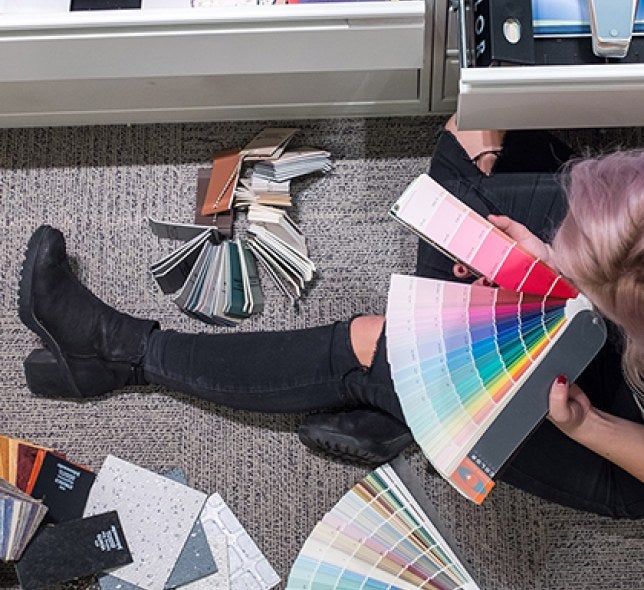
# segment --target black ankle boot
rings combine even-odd
[[[413,442],[413,438],[407,426],[389,414],[373,409],[357,409],[348,411],[324,412],[307,415],[298,431],[301,442],[313,450],[322,451],[335,457],[364,464],[382,464],[394,458]]]
[[[19,288],[19,316],[23,323],[40,337],[54,357],[57,367],[57,377],[52,381],[46,376],[54,374],[51,368],[31,370],[31,382],[38,383],[39,395],[59,396],[62,390],[69,397],[87,397],[120,388],[132,382],[134,374],[139,373],[149,334],[159,326],[157,322],[139,319],[116,311],[96,297],[77,280],[69,265],[64,238],[60,231],[48,226],[42,226],[33,233],[28,245]],[[39,362],[29,363],[35,368]]]

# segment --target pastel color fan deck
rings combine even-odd
[[[390,210],[393,217],[450,257],[465,264],[477,273],[490,279],[503,288],[520,292],[564,298],[575,298],[579,292],[564,280],[557,272],[519,246],[516,242],[454,196],[424,173],[411,183]]]
[[[546,414],[549,389],[556,376],[563,373],[573,381],[603,345],[606,328],[587,300],[564,278],[425,174],[415,179],[389,210],[395,219],[448,256],[493,281],[500,289],[393,275],[389,293],[386,322],[388,358],[396,391],[413,436],[435,468],[462,493],[479,504],[488,495],[501,468]]]
[[[292,568],[286,590],[450,590],[454,589],[475,590],[479,589],[454,551],[453,542],[441,528],[436,514],[417,481],[413,481],[411,470],[401,457],[391,463],[381,466],[353,487],[323,518],[316,526],[305,543]]]

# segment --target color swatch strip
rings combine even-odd
[[[579,293],[554,270],[522,248],[513,240],[446,190],[424,173],[414,180],[391,208],[391,215],[450,257],[462,262],[478,273],[487,277],[504,289],[545,296],[564,298],[575,298]]]
[[[400,275],[392,275],[386,318],[387,352],[395,388],[408,425],[415,439],[436,469],[448,479],[554,343],[572,315],[581,309],[590,307],[586,300],[570,300],[522,294],[495,288]]]
[[[444,539],[419,506],[391,467],[384,464],[353,487],[318,523],[305,543],[292,568],[286,590],[383,590],[387,589],[415,590],[420,588],[430,590],[476,590],[476,585]]]

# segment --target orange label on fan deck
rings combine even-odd
[[[465,457],[451,475],[450,480],[461,492],[477,504],[481,504],[496,483],[479,467],[469,458]]]

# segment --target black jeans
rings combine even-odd
[[[318,327],[290,331],[222,334],[189,334],[168,330],[157,330],[151,334],[144,360],[144,374],[147,381],[190,394],[230,408],[264,412],[294,413],[367,406],[379,408],[403,420],[403,414],[391,382],[383,336],[379,340],[371,368],[362,367],[350,345],[350,320]]]
[[[350,321],[341,321],[331,325],[294,331],[226,334],[184,334],[173,331],[157,331],[152,334],[144,361],[145,375],[148,381],[188,393],[231,408],[267,412],[305,412],[368,406],[385,411],[403,421],[403,415],[390,377],[384,333],[379,339],[371,368],[362,367],[353,352],[350,341]],[[481,214],[498,213],[508,214],[546,240],[566,213],[556,169],[570,156],[569,148],[544,132],[517,132],[508,134],[494,174],[488,177],[480,173],[451,134],[445,133],[439,138],[430,171],[430,175]],[[576,508],[610,516],[638,518],[644,516],[644,485],[622,470],[568,438],[548,422],[544,422],[522,448],[500,476],[502,480],[548,500]],[[642,420],[619,371],[619,353],[608,345],[578,381],[596,406],[631,420]],[[421,241],[418,252],[417,275],[453,280],[452,261]]]

